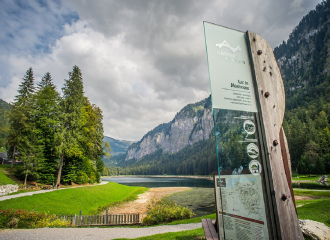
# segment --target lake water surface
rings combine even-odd
[[[102,182],[103,181],[110,181],[125,185],[132,186],[140,186],[149,188],[162,187],[192,187],[213,188],[214,186],[213,181],[207,179],[189,178],[167,177],[101,177]]]

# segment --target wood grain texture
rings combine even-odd
[[[265,131],[265,135],[266,147],[265,151],[266,157],[269,161],[271,173],[274,185],[275,197],[275,208],[278,215],[281,234],[281,239],[304,239],[299,224],[295,209],[286,175],[282,158],[282,154],[279,134],[282,126],[285,108],[285,97],[283,81],[272,50],[268,43],[262,38],[256,34],[248,31],[247,33],[251,46],[253,66],[254,65],[257,87],[256,91],[260,100],[260,106],[263,126]],[[281,199],[284,196],[288,196],[286,200]]]

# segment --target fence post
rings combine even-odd
[[[108,222],[108,210],[107,208],[105,215],[105,224],[109,223]]]
[[[73,224],[75,227],[76,223],[76,213],[74,216]]]

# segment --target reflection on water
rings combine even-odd
[[[321,183],[313,183],[292,183],[292,187],[294,188],[311,189],[319,189],[330,190],[330,186],[319,184]]]
[[[187,178],[165,177],[102,177],[101,179],[104,181],[110,181],[125,185],[132,186],[140,186],[149,188],[162,187],[193,187],[212,188],[214,187],[213,182],[213,181],[206,179]]]

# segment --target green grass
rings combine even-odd
[[[216,218],[216,213],[212,214],[199,217],[193,218],[182,220],[178,220],[165,224],[161,224],[164,225],[173,225],[184,224],[195,223],[199,223],[201,222],[203,218],[212,218],[210,219],[215,220]]]
[[[328,198],[330,198],[330,191],[326,190],[309,190],[301,189],[303,190],[298,189],[294,189],[294,195],[297,196],[305,196],[317,199]]]
[[[75,188],[66,189],[45,193],[11,199],[0,202],[0,209],[20,209],[42,213],[57,214],[57,215],[64,214],[78,214],[81,209],[83,215],[92,214],[96,214],[101,212],[109,207],[116,205],[120,203],[136,199],[138,194],[142,193],[147,190],[147,188],[139,187],[132,187],[110,182],[110,183],[103,185]]]
[[[165,240],[163,239],[170,240],[197,240],[205,239],[204,235],[204,231],[203,228],[197,228],[199,229],[195,229],[186,231],[174,232],[170,232],[162,234],[158,234],[150,236],[145,237],[135,238],[137,240]],[[115,240],[125,240],[128,238],[119,238]]]
[[[193,189],[187,191],[179,192],[169,195],[171,196],[164,197],[176,203],[185,207],[187,207],[191,210],[197,215],[195,216],[202,216],[215,212],[214,192],[214,188],[191,188]],[[195,197],[198,196],[197,198]]]
[[[317,181],[321,176],[326,175],[330,175],[328,174],[318,174],[304,175],[292,174],[292,180],[297,181]]]
[[[330,199],[316,199],[314,200],[300,200],[296,201],[296,206],[303,205],[303,206],[297,208],[298,216],[299,219],[308,219],[323,223],[330,227]]]
[[[17,183],[6,175],[5,174],[3,171],[3,169],[11,167],[8,165],[9,166],[5,165],[0,165],[1,166],[0,169],[0,185],[15,184],[13,185],[17,184]]]

